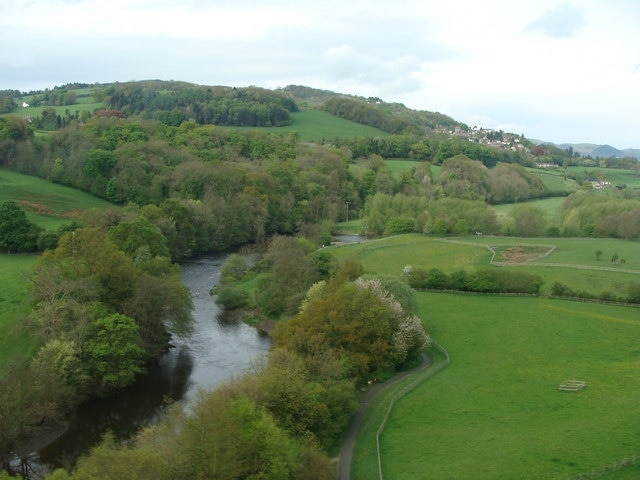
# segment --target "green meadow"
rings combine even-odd
[[[232,127],[241,130],[254,130],[263,131],[269,133],[287,135],[294,132],[299,135],[300,140],[309,142],[326,140],[330,141],[335,138],[370,137],[376,137],[380,138],[389,136],[389,134],[381,130],[337,117],[325,111],[311,109],[290,113],[291,125],[280,127]]]
[[[72,188],[49,182],[39,178],[21,174],[5,169],[0,169],[0,201],[13,200],[21,205],[31,221],[49,230],[55,230],[61,225],[69,222],[87,209],[92,208],[102,209],[113,205],[106,201]]]
[[[579,189],[580,185],[574,180],[565,175],[564,169],[549,169],[527,168],[528,171],[537,175],[540,177],[548,190],[553,195],[566,195]]]
[[[418,293],[424,324],[434,339],[448,351],[452,363],[439,373],[420,384],[395,404],[381,437],[381,457],[384,477],[396,480],[411,479],[564,479],[601,469],[625,458],[640,454],[640,411],[637,407],[640,390],[636,375],[640,369],[640,350],[637,343],[640,327],[639,309],[541,298],[476,296],[438,293]],[[355,480],[378,478],[375,442],[375,431],[380,424],[382,410],[373,408],[360,434],[354,457],[352,476]],[[559,383],[570,379],[586,381],[586,388],[577,392],[558,391]],[[636,478],[620,472],[616,478]],[[377,401],[383,404],[389,400],[384,396]],[[636,467],[624,470],[637,472]]]
[[[512,265],[500,268],[513,268],[540,275],[545,282],[541,289],[543,295],[549,295],[552,283],[558,281],[577,291],[585,291],[596,295],[606,290],[615,293],[623,293],[629,282],[640,282],[640,243],[614,239],[574,238],[527,238],[480,236],[436,238],[417,234],[410,234],[381,239],[368,240],[359,244],[341,246],[335,250],[336,257],[349,256],[361,262],[367,272],[399,276],[405,266],[424,269],[438,268],[449,274],[458,270],[471,270],[490,266],[492,261],[500,262],[505,261],[498,255],[503,251],[523,246],[539,248],[540,253]],[[610,263],[614,254],[625,259],[625,263]],[[596,254],[597,250],[602,252],[600,258]]]
[[[387,169],[392,172],[392,173],[396,179],[400,178],[403,173],[407,173],[420,164],[424,162],[414,160],[402,159],[385,159],[384,164]],[[433,169],[433,165],[431,168]]]
[[[0,255],[0,283],[3,287],[0,291],[0,373],[10,359],[26,359],[30,357],[36,345],[28,333],[21,328],[22,318],[28,311],[25,301],[28,283],[27,275],[35,263],[37,256],[33,255]]]
[[[573,166],[566,169],[571,174],[581,175],[590,177],[601,178],[612,183],[610,189],[619,184],[624,185],[631,189],[640,189],[640,175],[632,175],[629,169],[602,168],[598,167],[583,167]]]
[[[636,409],[640,391],[640,349],[636,341],[640,332],[640,308],[553,299],[546,297],[511,297],[417,292],[426,331],[449,352],[452,364],[415,388],[395,404],[380,439],[384,478],[396,479],[563,479],[605,469],[619,460],[640,454],[640,410]],[[442,268],[445,272],[489,266],[491,261],[503,261],[514,246],[530,254],[525,265],[495,268],[518,268],[545,276],[545,282],[558,280],[576,289],[582,288],[596,292],[640,279],[639,243],[610,239],[541,239],[498,237],[431,238],[420,235],[404,235],[334,248],[335,256],[357,258],[369,273],[384,273],[398,276],[405,265],[423,268]],[[368,410],[354,454],[352,478],[356,480],[379,478],[375,436],[391,397],[410,380],[381,395]],[[611,480],[635,478],[640,468],[635,465],[599,478]],[[584,380],[588,387],[578,392],[562,392],[557,389],[561,381]],[[629,258],[624,265],[610,263],[608,256],[614,251]],[[596,249],[603,252],[599,260],[595,255]]]
[[[536,199],[514,204],[509,204],[491,205],[491,208],[495,211],[499,218],[507,216],[515,206],[524,204],[540,208],[546,212],[545,218],[550,225],[560,226],[561,217],[561,207],[566,198],[567,197],[546,197],[548,198]]]

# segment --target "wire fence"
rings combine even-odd
[[[388,419],[397,401],[401,399],[424,381],[433,376],[450,364],[450,358],[448,352],[440,345],[436,342],[433,342],[433,346],[443,354],[444,360],[423,370],[416,374],[415,378],[400,390],[394,394],[389,403],[387,410],[379,427],[376,432],[376,443],[379,478],[383,480],[382,463],[380,447],[380,437],[386,425]]]

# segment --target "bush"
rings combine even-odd
[[[560,282],[556,281],[551,285],[551,293],[553,296],[566,297],[575,296],[575,293],[566,285]]]
[[[230,254],[221,269],[220,278],[223,283],[238,281],[242,279],[249,269],[249,266],[246,261],[244,256],[236,254]]]
[[[442,290],[448,288],[449,280],[446,274],[441,270],[437,268],[431,268],[427,273],[425,280],[426,288]]]
[[[215,303],[228,310],[235,310],[247,307],[250,302],[249,294],[241,288],[235,285],[226,285],[218,288]]]
[[[408,272],[406,276],[409,286],[415,289],[422,289],[427,288],[427,277],[428,275],[426,270],[420,269],[413,269]]]
[[[540,276],[520,271],[514,271],[496,268],[494,269],[481,269],[469,275],[468,282],[468,289],[476,292],[495,293],[514,293],[537,294],[544,281]]]
[[[449,288],[456,290],[462,291],[467,290],[467,273],[463,270],[459,270],[452,273],[449,277]]]
[[[411,233],[415,231],[415,219],[410,218],[392,217],[387,222],[385,230],[385,234],[390,235],[395,235],[407,233]]]
[[[631,282],[627,287],[627,301],[631,303],[640,303],[640,283],[636,282]]]

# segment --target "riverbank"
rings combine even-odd
[[[66,433],[69,427],[68,422],[58,421],[46,422],[42,425],[34,428],[27,434],[16,442],[13,446],[10,453],[0,454],[0,464],[4,464],[16,461],[30,456],[34,454],[39,450],[49,445]]]

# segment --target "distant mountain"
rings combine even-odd
[[[621,150],[609,145],[602,145],[587,143],[581,143],[575,144],[569,143],[555,144],[551,142],[547,142],[538,140],[531,140],[535,143],[553,145],[563,150],[566,150],[570,148],[575,152],[582,156],[589,156],[593,158],[602,158],[615,157],[619,158],[626,157],[631,157],[640,159],[640,149],[625,149]]]

